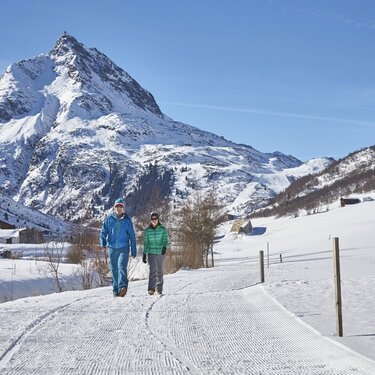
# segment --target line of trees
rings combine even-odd
[[[171,192],[171,187],[174,178],[172,170],[161,170],[157,164],[149,164],[145,169],[144,173],[137,180],[136,185],[132,193],[128,194],[126,197],[126,211],[132,215],[143,215],[148,213],[157,207],[164,206]]]

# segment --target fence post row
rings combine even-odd
[[[264,251],[259,251],[260,268],[260,283],[264,283],[265,279],[264,274]]]
[[[341,277],[340,270],[339,247],[339,237],[333,238],[334,266],[334,274],[335,290],[335,294],[336,302],[335,300],[336,310],[336,334],[341,337],[343,336],[342,308],[341,291]]]

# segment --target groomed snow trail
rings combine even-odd
[[[0,374],[12,375],[55,374],[239,374],[274,374],[375,375],[375,363],[320,335],[284,309],[264,291],[263,287],[256,285],[257,275],[252,274],[248,264],[235,264],[206,270],[184,271],[165,277],[165,294],[161,296],[147,296],[147,283],[143,281],[130,283],[128,295],[124,298],[112,298],[110,287],[82,292],[67,292],[50,296],[29,298],[0,305],[1,332],[0,337]]]

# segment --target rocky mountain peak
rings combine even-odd
[[[83,44],[79,43],[75,38],[66,32],[64,32],[55,44],[54,48],[48,53],[52,57],[65,56],[70,53],[76,55],[83,55],[87,54],[86,48],[85,48]]]
[[[68,33],[64,32],[61,37],[57,40],[53,49],[49,53],[50,58],[59,66],[63,66],[68,69],[68,75],[74,82],[79,83],[83,86],[85,93],[80,97],[79,106],[89,110],[93,108],[100,108],[100,114],[108,114],[112,112],[127,112],[129,105],[134,105],[142,110],[149,111],[160,117],[164,117],[151,93],[142,88],[129,74],[118,66],[109,58],[104,54],[95,48],[87,48]],[[98,81],[103,84],[98,86]]]

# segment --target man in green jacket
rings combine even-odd
[[[168,244],[168,233],[166,228],[159,222],[159,215],[156,211],[151,214],[151,224],[145,229],[144,236],[144,243],[143,262],[149,264],[149,275],[148,292],[151,296],[156,292],[162,295],[163,287],[163,270],[164,256],[166,252]]]

